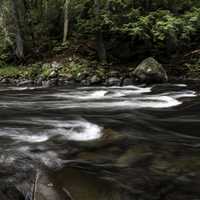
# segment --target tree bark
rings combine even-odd
[[[15,36],[16,42],[16,46],[15,53],[17,57],[17,58],[22,59],[24,58],[24,43],[22,38],[22,34],[20,26],[20,22],[18,10],[18,6],[16,0],[11,0],[13,13],[14,21],[14,23],[16,31]]]
[[[103,34],[101,30],[98,30],[96,34],[96,38],[97,50],[98,57],[100,61],[100,62],[105,63],[107,59],[106,55],[106,51],[104,43]],[[95,14],[97,19],[99,19],[100,15],[100,4],[99,0],[94,0],[95,8]]]
[[[65,0],[64,9],[64,20],[63,35],[63,43],[65,43],[67,41],[69,29],[69,10],[70,0]]]

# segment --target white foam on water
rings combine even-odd
[[[41,132],[37,132],[37,134],[34,134],[34,132],[30,132],[28,129],[22,128],[6,128],[0,129],[0,136],[4,136],[9,137],[16,141],[21,141],[31,143],[40,143],[48,141],[52,136],[57,136],[61,135],[63,137],[68,140],[80,141],[84,141],[93,140],[100,138],[102,136],[101,127],[97,125],[84,120],[61,121],[57,120],[47,120],[41,119],[35,118],[37,119],[30,119],[30,124],[50,126],[48,129],[43,129],[45,130]]]
[[[177,106],[181,104],[182,104],[182,102],[177,100],[178,99],[173,98],[169,96],[158,96],[156,97],[147,97],[146,96],[145,101],[148,100],[150,100],[146,102],[142,105],[140,106],[143,107],[158,108],[165,108]]]
[[[120,92],[120,90],[116,92],[111,96],[114,97],[124,97],[128,95],[141,94],[145,93],[149,93],[151,92],[151,88],[149,87],[145,88],[138,88],[134,90],[129,90],[131,89],[127,90],[128,88],[125,90],[121,90]]]
[[[13,90],[16,91],[14,90],[18,91],[31,90],[41,89],[45,87],[42,86],[40,87],[10,87],[6,90]]]
[[[34,135],[30,133],[27,129],[23,128],[4,128],[0,130],[0,136],[4,136],[12,138],[14,140],[18,141],[22,141],[32,143],[38,143],[47,141],[49,138],[49,136],[48,135],[43,133],[44,134],[39,133],[41,134]]]
[[[194,91],[187,91],[183,93],[179,93],[172,95],[174,98],[181,98],[192,97],[196,97],[197,95],[198,94]]]
[[[181,102],[171,97],[165,96],[157,96],[155,97],[136,98],[132,100],[134,101],[128,101],[116,102],[111,106],[117,107],[134,108],[164,108],[173,107],[181,104]],[[106,106],[105,104],[104,106]]]
[[[98,139],[102,136],[102,128],[95,124],[90,123],[86,121],[76,121],[77,124],[70,129],[66,134],[67,139],[77,141],[86,141]]]
[[[164,108],[177,106],[181,104],[182,104],[182,102],[172,97],[168,96],[162,96],[156,95],[158,96],[150,96],[140,97],[128,98],[120,99],[116,101],[108,102],[105,101],[101,102],[82,102],[74,103],[69,105],[63,104],[57,105],[57,108],[61,109],[74,108],[87,108],[106,109],[112,108],[115,109],[127,109],[132,108],[130,109],[147,108]]]
[[[49,138],[49,136],[45,135],[16,135],[18,136],[14,136],[11,138],[15,139],[31,143],[38,143],[47,141]]]
[[[174,84],[175,86],[180,87],[187,87],[187,85],[185,84]]]
[[[86,95],[88,96],[80,96],[77,98],[82,99],[99,99],[104,98],[107,92],[108,91],[102,90],[98,91],[96,91],[91,93],[91,94]]]
[[[138,94],[147,93],[151,92],[151,87],[144,87],[131,86],[127,86],[123,87],[103,87],[97,88],[101,90],[93,91],[85,91],[85,90],[74,92],[58,93],[50,95],[47,96],[51,96],[61,98],[71,99],[84,100],[103,99],[110,99],[120,97],[125,97],[123,96]],[[90,88],[86,88],[84,89],[88,89]],[[106,89],[104,90],[102,90],[102,89]]]
[[[47,120],[43,122],[49,125],[52,125],[52,123],[55,128],[53,132],[54,132],[65,137],[65,138],[69,140],[80,141],[86,141],[98,139],[102,136],[102,127],[84,120],[83,121],[79,120],[67,121]]]
[[[51,96],[60,98],[75,99],[83,100],[98,99],[104,98],[107,92],[108,91],[102,90],[98,90],[100,91],[85,92],[81,92],[65,93],[58,93],[50,95],[47,96]]]

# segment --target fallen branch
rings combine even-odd
[[[74,200],[74,199],[69,191],[64,187],[62,189],[65,193],[69,199],[70,200]]]
[[[37,170],[35,178],[33,185],[32,199],[32,200],[36,200],[37,187],[38,183],[39,176],[39,172]]]

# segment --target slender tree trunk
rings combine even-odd
[[[103,38],[103,34],[101,30],[98,30],[98,32],[96,34],[97,51],[98,56],[100,61],[104,63],[105,63],[107,59],[106,56],[106,51]],[[100,13],[100,4],[99,0],[94,0],[95,6],[95,14],[98,20]]]
[[[23,59],[24,57],[24,46],[23,42],[21,29],[20,26],[20,22],[18,10],[18,6],[16,0],[11,0],[13,13],[15,27],[16,29],[15,37],[16,41],[16,49],[15,51],[16,55],[19,59]]]
[[[70,0],[65,0],[64,9],[64,20],[63,35],[63,43],[65,43],[67,41],[69,29],[69,10]]]

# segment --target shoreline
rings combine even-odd
[[[95,61],[90,61],[86,59],[69,58],[63,62],[54,61],[48,62],[43,62],[35,63],[24,66],[18,66],[10,65],[0,66],[0,86],[35,87],[42,87],[69,86],[122,86],[144,84],[178,83],[200,84],[200,77],[198,73],[190,74],[190,71],[185,71],[178,67],[179,68],[175,71],[173,67],[168,67],[159,63],[154,58],[150,57],[141,62],[140,64],[119,65],[115,64],[102,64]]]
[[[193,85],[200,84],[200,78],[185,78],[173,77],[169,77],[169,79],[167,82],[159,83],[150,83],[152,84],[147,83],[131,82],[133,83],[128,82],[129,78],[121,79],[112,79],[115,81],[109,83],[108,80],[109,79],[100,81],[100,83],[93,83],[95,84],[89,83],[81,82],[74,80],[68,80],[67,78],[59,77],[57,78],[47,79],[42,81],[39,79],[25,79],[5,78],[0,78],[0,86],[11,87],[41,87],[45,88],[58,87],[77,87],[75,86],[82,87],[104,86],[106,87],[115,86],[124,87],[122,86],[139,85],[144,84],[148,85],[163,84],[184,84]]]

